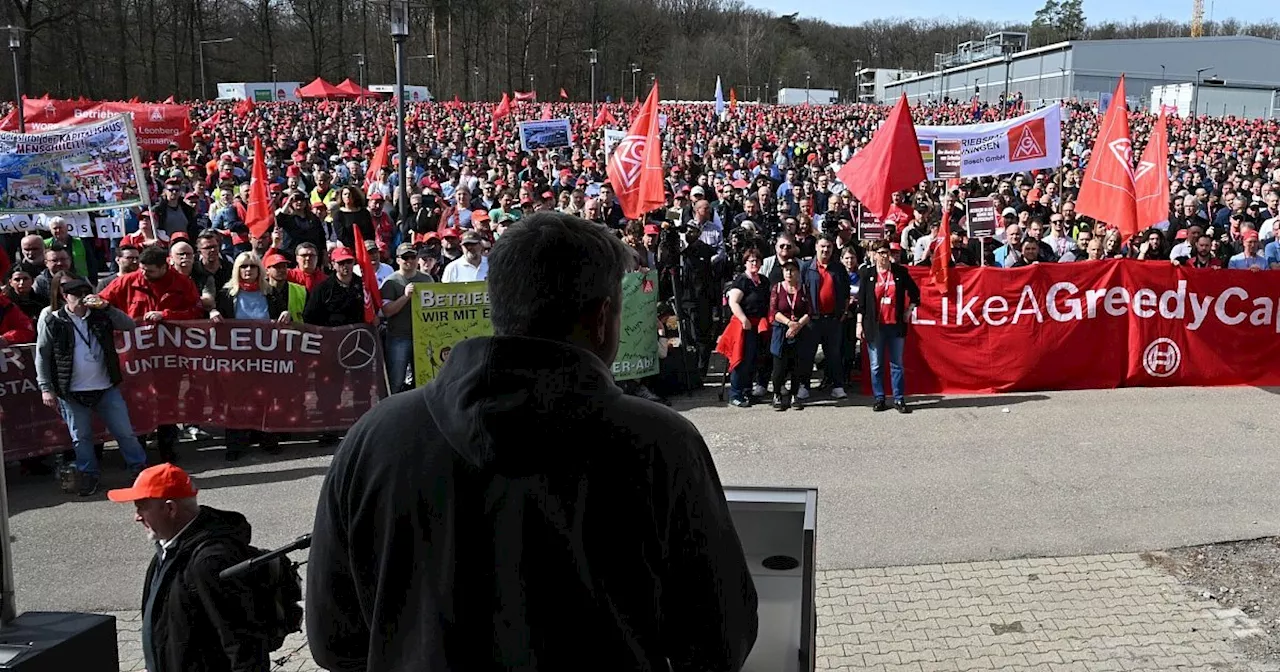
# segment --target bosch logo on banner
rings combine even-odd
[[[1047,149],[1045,123],[1043,118],[1037,117],[1011,128],[1007,135],[1009,150],[1009,161],[1012,162],[1039,159],[1047,156]]]
[[[1151,342],[1144,350],[1142,360],[1143,367],[1147,374],[1157,378],[1168,378],[1177,372],[1181,363],[1181,350],[1175,342],[1167,338],[1160,338]]]

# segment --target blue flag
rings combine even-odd
[[[725,111],[725,102],[722,89],[720,76],[717,76],[717,80],[715,92],[715,111],[718,116],[722,116]]]

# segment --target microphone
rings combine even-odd
[[[310,547],[312,539],[309,532],[298,537],[294,540],[280,547],[236,564],[220,572],[218,577],[222,580],[229,580],[251,571],[279,557],[294,551],[305,549]]]

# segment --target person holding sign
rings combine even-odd
[[[307,574],[307,639],[316,664],[334,670],[567,669],[636,670],[740,670],[756,641],[758,596],[711,454],[695,427],[670,408],[621,393],[610,372],[623,334],[623,278],[633,256],[609,230],[571,215],[544,211],[513,225],[492,249],[487,301],[479,292],[436,293],[435,298],[460,311],[476,310],[480,300],[490,305],[493,336],[467,338],[454,346],[438,376],[425,387],[386,398],[357,421],[334,458],[319,497]]]
[[[874,398],[873,410],[877,412],[887,410],[883,380],[883,367],[887,356],[889,362],[894,406],[901,414],[912,412],[905,402],[903,360],[905,340],[912,307],[920,302],[920,290],[905,267],[891,261],[890,245],[885,239],[872,243],[871,250],[875,265],[860,270],[860,274],[856,337],[868,345],[871,381]]]

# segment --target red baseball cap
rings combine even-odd
[[[652,224],[644,225],[644,233],[647,235],[660,235],[661,231],[660,226]]]
[[[336,263],[344,261],[353,261],[355,257],[350,249],[345,247],[335,247],[330,254],[330,260],[332,263]]]
[[[282,255],[277,253],[273,253],[266,256],[263,263],[264,267],[270,268],[279,264],[287,264],[288,260]]]
[[[184,499],[196,496],[198,492],[186,471],[170,463],[163,463],[148,468],[139,473],[132,487],[128,488],[109,490],[107,494],[109,500],[120,503],[132,502],[145,499],[156,499],[169,500]]]

